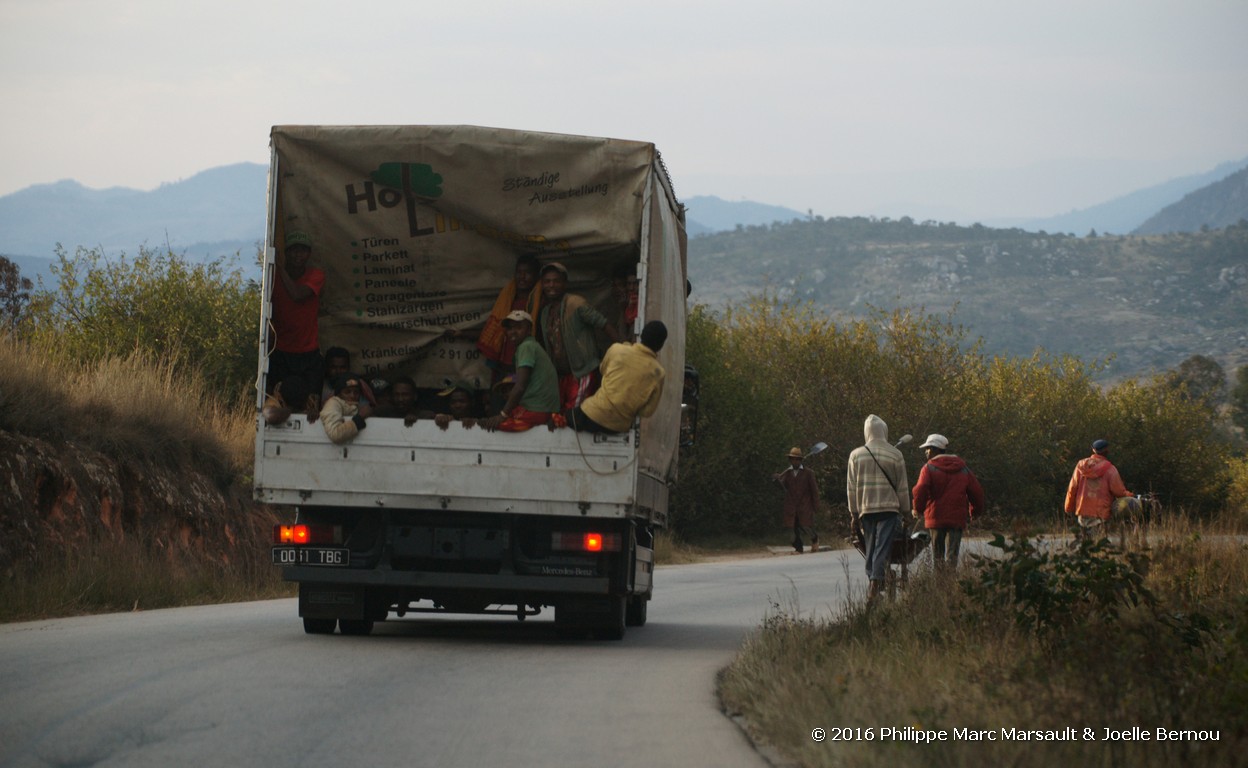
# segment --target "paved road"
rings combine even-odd
[[[825,616],[843,606],[848,573],[858,596],[863,590],[861,558],[851,550],[658,568],[648,626],[630,629],[621,643],[557,639],[549,612],[521,623],[513,618],[417,615],[380,624],[371,637],[305,636],[294,599],[0,625],[0,766],[346,765],[463,766],[760,766],[766,763],[718,708],[713,679],[774,605]]]

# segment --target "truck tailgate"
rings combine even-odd
[[[631,514],[636,501],[635,433],[597,436],[565,429],[551,432],[542,427],[521,434],[489,433],[479,428],[465,429],[455,423],[445,432],[426,419],[405,428],[401,419],[369,419],[367,429],[347,445],[332,445],[318,423],[308,424],[304,416],[294,416],[284,426],[262,426],[257,446],[265,460],[257,463],[256,498],[269,503],[370,507],[422,508],[526,514],[560,514],[595,517],[621,517]]]

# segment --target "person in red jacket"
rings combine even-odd
[[[926,529],[934,531],[933,556],[937,567],[957,566],[962,535],[972,518],[984,510],[984,495],[982,487],[963,459],[947,451],[949,439],[939,434],[931,434],[921,446],[928,460],[921,470],[912,494],[912,508],[914,517],[918,520],[921,510]]]
[[[1097,533],[1100,527],[1108,524],[1114,499],[1133,495],[1125,486],[1117,470],[1108,458],[1109,442],[1099,438],[1092,445],[1093,455],[1078,462],[1070,480],[1065,500],[1065,513],[1077,515],[1079,523],[1077,538],[1084,538]]]

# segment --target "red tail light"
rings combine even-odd
[[[275,525],[273,529],[273,544],[301,545],[308,544],[332,544],[341,543],[341,527],[337,526],[298,524],[294,525]]]
[[[595,553],[604,552],[617,552],[621,550],[621,536],[615,533],[581,532],[553,532],[552,537],[551,549],[558,551],[575,551]]]

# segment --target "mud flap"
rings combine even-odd
[[[367,618],[365,592],[364,588],[344,585],[324,585],[301,583],[299,587],[299,616],[303,618],[312,618],[362,620]]]

